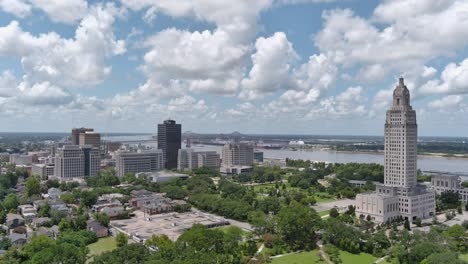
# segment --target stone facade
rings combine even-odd
[[[417,166],[417,129],[416,114],[410,104],[410,96],[409,91],[404,83],[403,78],[400,78],[399,84],[395,89],[393,93],[393,103],[391,109],[387,111],[385,127],[384,162],[384,184],[376,184],[376,192],[359,194],[356,197],[356,214],[365,216],[370,215],[371,219],[378,222],[385,222],[393,220],[401,216],[402,217],[413,221],[417,218],[425,219],[435,214],[435,191],[426,189],[425,185],[418,185],[416,176]]]

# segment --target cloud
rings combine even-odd
[[[294,50],[292,43],[289,42],[286,36],[283,32],[276,32],[273,36],[266,38],[261,37],[256,40],[256,52],[251,56],[253,65],[251,69],[248,77],[242,80],[242,88],[243,90],[240,95],[241,98],[250,99],[257,99],[260,95],[274,92],[281,89],[291,89],[295,85],[291,79],[291,74],[292,68],[290,63],[299,57]]]
[[[0,98],[5,98],[14,96],[17,88],[17,83],[16,78],[12,72],[10,71],[4,71],[0,76]]]
[[[149,39],[146,44],[150,49],[144,56],[144,65],[141,67],[149,79],[148,86],[159,88],[168,89],[176,83],[182,90],[202,93],[225,94],[232,95],[237,91],[240,79],[243,73],[244,62],[249,50],[247,46],[239,44],[234,44],[227,33],[221,30],[196,32],[183,31],[171,28],[162,31]]]
[[[460,103],[463,101],[463,96],[457,95],[451,95],[435,100],[428,103],[428,105],[430,108],[441,109],[449,109],[458,108]]]
[[[312,119],[317,119],[325,117],[338,119],[343,118],[349,118],[357,116],[361,116],[367,113],[367,110],[364,104],[365,99],[364,92],[363,88],[359,86],[355,87],[350,87],[335,97],[326,98],[320,102],[318,107],[313,108],[305,117]]]
[[[180,0],[176,1],[170,0],[121,0],[123,5],[133,10],[138,11],[144,9],[152,9],[151,13],[158,11],[166,15],[174,17],[191,17],[197,19],[202,20],[216,24],[217,28],[227,33],[234,39],[243,42],[253,37],[256,31],[257,18],[260,12],[270,7],[273,1],[269,0],[258,0],[254,1],[246,0],[239,0],[235,1],[225,0],[210,1],[204,0]]]
[[[468,58],[458,64],[454,63],[451,63],[447,65],[441,74],[440,79],[434,79],[430,80],[424,84],[419,88],[419,92],[426,94],[463,94],[468,93]]]
[[[388,1],[377,7],[374,16],[375,21],[381,21],[388,24],[379,25],[374,22],[355,15],[353,11],[346,9],[338,9],[324,12],[323,17],[325,23],[323,29],[315,36],[315,43],[323,53],[329,55],[337,62],[347,65],[352,65],[357,63],[372,64],[384,63],[393,67],[398,66],[400,70],[407,64],[418,62],[424,62],[442,55],[451,55],[456,50],[468,44],[468,40],[464,36],[468,35],[468,1],[438,1],[433,5],[432,1]],[[417,6],[413,9],[407,7]]]
[[[18,22],[14,21],[4,27],[0,27],[0,55],[20,57],[24,71],[29,82],[41,82],[45,81],[66,87],[79,87],[95,85],[103,81],[111,73],[111,67],[105,65],[106,59],[125,52],[125,44],[123,40],[116,40],[112,30],[112,26],[119,11],[112,4],[92,6],[89,14],[83,19],[76,30],[74,39],[64,39],[54,32],[34,36],[28,32],[23,31]]]
[[[73,100],[72,96],[59,87],[52,85],[48,82],[36,83],[32,85],[26,82],[21,82],[18,87],[21,94],[17,98],[18,101],[23,102],[27,104],[38,105],[60,105],[64,104],[69,103]]]
[[[57,22],[69,24],[73,24],[85,17],[87,13],[88,6],[87,1],[83,0],[61,0],[57,1],[45,0],[31,0],[31,2],[35,7],[40,9],[44,11],[52,21]]]
[[[23,18],[31,14],[31,9],[32,9],[31,5],[26,2],[28,1],[20,0],[0,0],[0,9],[6,13],[10,13],[18,17]]]

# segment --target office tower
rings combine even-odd
[[[127,173],[153,172],[158,171],[164,168],[164,156],[162,150],[151,150],[145,151],[141,150],[138,152],[126,151],[120,150],[115,153],[116,166],[117,176],[123,176]]]
[[[88,131],[79,134],[79,145],[82,146],[86,145],[90,145],[98,149],[100,149],[100,144],[101,138],[99,133],[92,132]]]
[[[178,150],[181,149],[181,124],[176,124],[175,120],[165,120],[162,124],[158,124],[158,149],[162,150],[164,154],[165,164],[165,169],[177,169],[178,154]]]
[[[55,176],[59,178],[79,178],[84,176],[84,154],[82,150],[79,146],[73,145],[66,145],[56,150],[55,169]]]
[[[435,214],[435,192],[432,190],[427,190],[424,185],[418,185],[416,180],[417,160],[417,130],[416,113],[412,108],[410,102],[410,93],[405,84],[403,78],[400,78],[398,84],[393,93],[393,103],[390,110],[387,111],[385,124],[384,165],[384,184],[376,184],[376,192],[360,194],[356,195],[356,214],[370,215],[373,220],[380,222],[387,222],[402,217],[412,221],[418,218],[425,219]]]
[[[92,132],[95,130],[91,128],[85,128],[81,127],[83,128],[73,128],[72,131],[72,145],[80,145],[80,135],[81,133]]]
[[[223,146],[222,153],[222,167],[245,166],[250,166],[253,164],[254,156],[254,151],[253,146],[247,144],[239,143],[231,143]]]
[[[84,156],[84,176],[87,177],[92,177],[97,176],[98,173],[100,169],[100,152],[98,148],[94,147],[91,145],[83,145],[85,146],[81,146]]]
[[[61,178],[72,178],[91,177],[96,176],[100,168],[100,158],[98,149],[93,147],[89,145],[83,146],[70,145],[66,145],[61,148],[57,149],[55,159],[55,176]]]
[[[196,151],[192,149],[180,149],[178,155],[178,163],[177,170],[191,170],[203,167],[214,169],[219,169],[220,165],[220,155],[215,151]]]

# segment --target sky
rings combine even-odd
[[[0,132],[65,132],[74,127],[92,127],[99,132],[155,133],[159,122],[171,118],[182,124],[183,130],[201,133],[228,133],[233,131],[262,134],[382,135],[386,112],[392,99],[392,91],[402,75],[411,93],[412,104],[417,113],[419,136],[468,136],[468,33],[468,0],[181,0],[130,0],[108,1],[64,0],[0,0]]]

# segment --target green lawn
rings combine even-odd
[[[216,227],[216,229],[223,231],[225,233],[226,233],[228,229],[232,228],[239,229],[241,232],[242,236],[244,236],[251,232],[249,232],[238,227],[230,225],[226,225],[228,226]]]
[[[108,251],[112,251],[112,250],[117,248],[116,244],[115,239],[114,237],[104,237],[106,238],[101,238],[96,242],[92,244],[88,245],[88,247],[90,251],[89,255],[92,256],[100,255],[102,253]]]
[[[357,263],[362,264],[370,264],[374,262],[377,258],[371,255],[366,253],[354,254],[348,253],[350,252],[342,251],[340,249],[340,257],[342,261],[343,264],[353,264]]]
[[[313,250],[313,251],[297,253],[282,257],[276,258],[273,259],[271,263],[274,264],[307,264],[322,263],[326,263],[323,261],[321,261],[318,255],[318,250]]]
[[[460,255],[460,259],[461,259],[466,262],[468,262],[468,253],[466,254],[464,254]]]
[[[319,216],[324,216],[329,214],[330,210],[326,210],[324,211],[318,212]]]
[[[314,197],[317,202],[328,202],[336,200],[337,199],[333,196],[325,192],[318,192],[314,194]]]
[[[256,185],[253,187],[255,192],[258,193],[262,191],[264,193],[268,193],[270,189],[270,188],[274,188],[275,186],[274,182],[273,184],[268,184]],[[281,189],[281,185],[280,183],[280,187]]]

